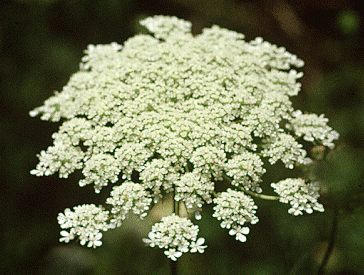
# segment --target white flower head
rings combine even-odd
[[[191,22],[175,17],[158,15],[140,21],[151,33],[136,35],[121,45],[114,42],[108,45],[89,45],[80,65],[80,70],[72,76],[64,88],[45,101],[44,105],[31,111],[30,116],[40,115],[41,120],[62,121],[59,131],[53,134],[53,145],[40,152],[38,165],[30,173],[37,176],[47,176],[58,173],[61,178],[66,178],[76,170],[81,170],[84,176],[79,182],[80,186],[93,185],[97,193],[110,184],[115,184],[106,202],[111,208],[110,212],[92,204],[79,206],[59,214],[58,220],[62,229],[60,241],[68,242],[78,237],[82,245],[96,247],[101,245],[102,232],[120,225],[130,212],[142,218],[146,216],[153,202],[173,192],[173,199],[184,203],[188,211],[194,213],[197,219],[201,218],[200,211],[205,203],[215,203],[214,215],[239,241],[244,242],[250,229],[245,224],[259,222],[255,214],[257,207],[249,194],[261,192],[260,183],[268,165],[281,161],[288,168],[294,168],[296,164],[307,165],[310,160],[300,140],[332,148],[339,134],[327,125],[328,121],[325,117],[294,110],[290,98],[299,92],[302,73],[292,69],[302,67],[304,62],[285,50],[258,38],[250,42],[244,41],[244,35],[215,26],[204,29],[200,35],[191,35]],[[146,243],[164,249],[167,256],[174,261],[187,251],[202,253],[206,247],[203,238],[197,238],[198,227],[186,218],[171,215],[154,225]],[[316,189],[298,179],[288,179],[272,186],[281,197],[281,201],[291,204],[290,212],[296,215],[314,210],[323,211],[322,205],[317,202],[318,194]],[[232,187],[216,195],[214,186],[223,180]]]
[[[174,16],[170,17],[162,16],[157,16],[159,15],[156,16],[147,18],[141,21],[140,20],[140,24],[144,26],[158,38],[167,38],[170,36],[172,36],[171,33],[190,33],[192,24],[188,21],[183,20],[178,18]]]
[[[328,119],[322,114],[319,116],[315,114],[302,114],[302,111],[298,110],[293,113],[293,118],[289,123],[288,127],[294,130],[297,136],[303,136],[303,139],[310,142],[317,141],[330,148],[334,148],[334,144],[333,141],[338,139],[339,134],[327,125]]]
[[[171,161],[160,159],[154,159],[146,164],[143,170],[140,174],[140,178],[145,188],[151,191],[153,197],[158,198],[162,196],[162,191],[169,192],[173,191],[172,183],[176,181],[180,176],[178,169],[178,167],[176,171],[176,167],[172,165]]]
[[[269,161],[272,165],[278,161],[276,160],[281,160],[285,165],[288,169],[293,169],[295,163],[308,164],[312,162],[311,159],[307,158],[306,157],[307,152],[302,148],[303,146],[297,142],[293,136],[284,133],[280,133],[276,136],[272,137],[268,137],[269,143],[268,141],[269,146],[267,145],[262,152],[264,157],[269,157]]]
[[[259,156],[259,155],[246,151],[236,155],[233,155],[231,159],[226,164],[227,175],[233,177],[232,184],[236,186],[241,186],[247,189],[251,189],[255,190],[259,187],[259,183],[261,180],[261,176],[265,173],[265,169],[263,167],[263,163]]]

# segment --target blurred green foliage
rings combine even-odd
[[[88,202],[101,203],[110,190],[105,190],[99,195],[95,195],[92,188],[78,188],[79,172],[64,181],[56,177],[37,178],[28,173],[37,163],[36,154],[52,143],[51,135],[60,126],[30,118],[27,113],[65,85],[71,74],[78,70],[78,64],[88,44],[121,43],[140,30],[137,24],[140,17],[153,14],[171,14],[192,21],[196,34],[204,27],[215,24],[244,33],[250,39],[258,36],[284,47],[306,61],[302,92],[294,101],[295,107],[311,112],[325,113],[333,127],[341,134],[339,146],[322,160],[318,160],[309,175],[323,183],[322,200],[327,210],[323,213],[294,217],[287,215],[287,207],[276,202],[258,201],[260,222],[252,227],[246,243],[239,243],[211,217],[212,210],[207,207],[202,214],[204,218],[196,223],[200,226],[200,235],[205,237],[209,246],[204,255],[184,255],[179,262],[180,274],[315,274],[324,256],[330,237],[334,214],[338,211],[338,229],[335,235],[335,244],[325,270],[327,274],[364,274],[364,209],[364,52],[363,9],[350,1],[247,1],[229,0],[213,1],[161,0],[157,1],[101,0],[2,0],[0,4],[0,196],[0,274],[169,274],[169,262],[160,250],[145,247],[141,240],[147,233],[153,221],[152,217],[141,223],[132,218],[119,229],[105,233],[104,245],[96,250],[85,248],[76,243],[66,245],[58,243],[59,231],[56,216],[65,208]],[[266,185],[288,176],[278,164],[265,179]]]
[[[361,20],[359,15],[356,11],[352,10],[343,10],[338,14],[337,21],[338,27],[346,34],[356,34],[359,30],[361,24]]]

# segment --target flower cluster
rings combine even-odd
[[[214,189],[214,184],[208,178],[201,176],[201,173],[193,172],[183,174],[180,179],[175,182],[175,186],[176,194],[174,198],[177,201],[182,200],[187,208],[187,210],[191,209],[196,211],[202,208],[204,201],[208,203],[212,203],[211,194]]]
[[[168,216],[162,218],[160,223],[153,224],[152,231],[148,235],[149,239],[146,238],[142,240],[147,244],[152,247],[156,246],[162,249],[167,249],[163,252],[169,258],[175,261],[184,253],[189,251],[192,253],[196,252],[203,253],[205,248],[208,246],[204,245],[204,238],[197,239],[198,231],[199,231],[198,226],[193,224],[189,219],[177,216],[173,213],[172,215]]]
[[[323,205],[318,202],[319,194],[319,186],[317,182],[307,183],[302,179],[295,179],[289,178],[276,183],[272,183],[271,185],[274,190],[280,197],[280,202],[285,203],[290,203],[291,207],[288,211],[291,214],[296,215],[302,215],[304,210],[305,211],[310,214],[315,210],[322,212],[324,211]]]
[[[76,170],[81,170],[84,177],[79,182],[80,186],[93,185],[97,193],[110,183],[115,185],[106,203],[108,211],[94,205],[78,206],[59,215],[59,223],[63,229],[61,241],[69,241],[78,237],[83,245],[94,247],[101,245],[102,231],[119,226],[130,212],[143,219],[155,203],[164,196],[172,193],[174,201],[185,204],[188,213],[200,217],[200,212],[205,203],[215,203],[213,216],[240,241],[244,242],[249,231],[248,225],[259,221],[255,215],[257,207],[251,196],[257,196],[263,191],[260,185],[267,166],[280,162],[292,170],[297,164],[306,165],[312,161],[301,144],[301,140],[332,148],[339,135],[327,125],[328,120],[322,115],[306,114],[292,108],[290,97],[298,94],[301,85],[296,81],[303,75],[291,67],[303,67],[303,62],[285,50],[258,38],[250,42],[244,41],[244,35],[215,26],[205,29],[197,36],[191,35],[191,23],[175,17],[155,16],[140,21],[152,34],[141,34],[131,38],[122,45],[117,44],[88,46],[80,66],[80,71],[74,74],[61,92],[57,92],[41,106],[30,112],[31,116],[41,115],[41,119],[63,123],[58,132],[53,134],[54,144],[39,154],[39,164],[30,173],[39,176],[48,176],[58,172],[60,177],[66,178]],[[154,225],[147,241],[152,246],[163,248],[168,257],[175,260],[186,252],[204,252],[203,238],[197,239],[198,227],[187,217],[182,219],[177,211],[173,215],[162,218],[161,222]],[[278,193],[282,202],[291,204],[291,213],[296,215],[314,210],[323,211],[322,206],[317,201],[318,191],[301,179],[288,179],[272,186]]]
[[[213,216],[222,221],[220,226],[223,228],[231,229],[229,232],[230,235],[236,235],[236,239],[242,242],[246,242],[246,237],[245,235],[249,233],[249,228],[243,226],[246,222],[253,224],[257,223],[259,218],[255,216],[257,207],[251,197],[247,195],[242,192],[231,190],[230,188],[225,192],[221,192],[218,197],[214,199],[215,206],[214,207],[214,212]]]
[[[151,204],[152,200],[148,192],[144,189],[142,185],[134,183],[130,181],[125,181],[122,185],[114,187],[109,198],[105,202],[113,206],[111,211],[114,215],[112,220],[111,218],[111,224],[115,224],[116,226],[120,226],[122,220],[125,220],[129,211],[131,211],[142,219],[146,216]]]
[[[58,221],[62,229],[70,229],[69,233],[67,230],[61,231],[61,236],[60,241],[68,242],[78,236],[82,245],[87,244],[88,247],[96,247],[102,245],[101,239],[102,235],[101,231],[105,231],[114,227],[105,222],[109,219],[109,212],[104,210],[102,207],[98,207],[95,205],[91,204],[89,205],[82,205],[74,207],[72,212],[69,208],[65,209],[65,212],[58,215]]]

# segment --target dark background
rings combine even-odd
[[[169,263],[161,250],[145,247],[141,240],[147,233],[152,223],[152,218],[139,224],[133,217],[120,228],[105,234],[103,247],[95,249],[85,248],[76,243],[66,244],[58,242],[60,229],[57,222],[57,214],[66,208],[85,203],[102,203],[107,195],[106,191],[97,196],[91,187],[80,188],[77,183],[80,174],[76,173],[66,180],[55,176],[38,178],[28,173],[37,163],[36,154],[52,144],[51,134],[58,130],[59,124],[41,121],[28,115],[29,111],[40,105],[57,90],[61,90],[72,74],[77,71],[84,50],[88,44],[107,44],[114,41],[121,43],[141,30],[137,23],[143,17],[156,14],[174,15],[192,22],[195,35],[203,28],[216,24],[245,34],[247,41],[259,36],[270,42],[284,47],[305,61],[302,93],[293,99],[295,107],[309,112],[324,113],[330,119],[330,123],[341,135],[336,148],[325,160],[317,162],[313,173],[323,182],[322,201],[326,208],[326,212],[294,217],[288,215],[286,206],[275,202],[257,201],[260,222],[252,227],[246,243],[238,242],[211,217],[211,207],[204,210],[202,220],[197,222],[200,227],[200,235],[205,237],[208,247],[204,254],[184,255],[179,261],[180,274],[315,274],[323,258],[330,239],[335,241],[325,274],[364,274],[364,150],[364,36],[363,25],[364,11],[360,1],[336,0],[325,1],[311,0],[269,0],[264,1],[202,0],[139,1],[123,0],[0,0],[0,257],[0,274],[169,274]],[[285,173],[279,166],[271,170],[266,184],[284,178]],[[331,234],[336,216],[337,230]]]

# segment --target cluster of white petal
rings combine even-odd
[[[54,140],[54,145],[49,147],[48,147],[46,151],[42,150],[38,156],[40,161],[38,164],[36,169],[31,170],[31,174],[38,176],[48,176],[54,174],[55,172],[59,172],[59,178],[66,178],[75,170],[82,168],[82,161],[85,155],[83,151],[78,147],[74,147],[70,138],[66,134],[62,133],[54,133],[52,136]]]
[[[334,145],[333,141],[338,139],[339,135],[336,131],[332,130],[332,128],[327,125],[328,120],[322,113],[319,117],[315,114],[303,114],[299,109],[293,113],[293,117],[290,121],[288,128],[292,129],[298,137],[303,136],[303,139],[310,142],[318,141],[322,143],[323,145],[328,147],[332,149]]]
[[[114,156],[107,153],[96,153],[98,154],[93,154],[85,164],[82,172],[86,179],[79,180],[79,184],[81,187],[93,183],[95,186],[95,191],[99,193],[103,186],[107,186],[109,181],[115,183],[118,179],[118,175],[120,172],[120,165],[116,161]]]
[[[266,143],[270,145],[268,146],[266,145],[261,153],[262,153],[264,157],[269,157],[269,163],[273,164],[280,160],[284,163],[287,168],[293,169],[296,162],[303,164],[308,164],[312,162],[310,158],[306,158],[307,152],[302,148],[303,146],[296,141],[295,138],[290,135],[284,133],[280,133],[274,137],[268,137],[269,141]]]
[[[155,17],[150,17],[140,21],[140,24],[144,26],[158,38],[164,39],[169,37],[170,35],[171,37],[171,32],[180,33],[187,33],[191,31],[191,26],[193,25],[189,22],[181,19],[179,19],[176,17],[172,17],[168,19],[167,21],[165,16],[153,16]]]
[[[176,168],[172,166],[171,161],[160,159],[154,159],[147,163],[146,164],[144,170],[140,174],[140,178],[146,189],[151,191],[153,197],[157,200],[162,197],[162,192],[163,190],[168,193],[173,191],[172,183],[176,182],[180,175],[175,169]]]
[[[295,179],[289,178],[276,183],[272,183],[271,185],[274,190],[280,197],[280,202],[284,203],[288,203],[292,206],[287,212],[294,215],[302,215],[304,211],[310,214],[315,210],[322,212],[324,211],[323,205],[318,202],[319,194],[319,186],[317,182],[310,183],[306,183],[305,180],[297,178]]]
[[[149,239],[146,238],[142,240],[147,244],[152,247],[158,247],[162,249],[166,249],[164,252],[167,257],[175,261],[184,253],[189,252],[194,253],[196,252],[203,253],[205,248],[208,246],[204,245],[204,238],[197,238],[198,233],[199,229],[197,225],[195,225],[187,218],[177,216],[173,213],[172,215],[161,218],[161,222],[154,224],[151,231],[148,235]]]
[[[224,151],[211,145],[202,146],[195,149],[191,156],[190,160],[194,166],[194,171],[203,175],[207,175],[209,177],[213,177],[218,180],[222,180],[222,170],[226,161],[226,155]]]
[[[216,205],[214,207],[214,212],[213,216],[222,221],[220,226],[223,228],[231,229],[229,232],[230,235],[236,235],[236,239],[242,242],[246,242],[246,237],[245,235],[249,233],[249,228],[242,226],[246,223],[254,224],[258,222],[258,217],[255,216],[256,211],[257,207],[251,197],[240,191],[234,191],[229,188],[226,192],[221,192],[218,197],[213,200]]]
[[[74,74],[61,92],[57,92],[41,106],[30,112],[31,116],[41,115],[41,120],[62,121],[59,131],[53,135],[54,144],[39,154],[39,163],[31,173],[38,176],[47,176],[58,172],[60,177],[66,177],[76,170],[82,170],[84,178],[79,181],[80,186],[92,184],[97,192],[110,183],[117,184],[107,201],[112,207],[107,226],[119,226],[130,210],[142,218],[146,215],[151,204],[168,193],[174,192],[174,199],[183,202],[189,211],[198,214],[204,204],[212,202],[212,197],[217,195],[214,216],[222,220],[222,224],[242,242],[249,229],[243,226],[244,222],[256,223],[254,202],[242,192],[262,192],[259,185],[266,170],[264,166],[281,161],[289,168],[294,168],[296,164],[308,164],[310,160],[297,138],[332,148],[338,134],[327,125],[327,118],[294,110],[289,99],[300,91],[300,84],[296,81],[303,75],[290,68],[303,66],[303,62],[294,55],[259,38],[249,42],[244,41],[244,35],[215,26],[203,30],[201,34],[195,36],[191,34],[191,23],[175,17],[155,16],[140,21],[153,35],[142,34],[131,38],[122,46],[114,42],[109,45],[89,45],[80,65],[80,71]],[[68,211],[60,217],[79,217],[72,223],[60,222],[62,226],[70,223],[71,232],[62,231],[63,239],[68,241],[78,235],[83,243],[88,240],[92,247],[99,245],[102,228],[90,230],[93,216],[81,215],[78,209],[73,212]],[[162,246],[156,230],[150,237],[157,246],[168,248],[167,255],[173,259],[193,244],[202,244],[191,237],[185,237],[186,243],[181,244],[172,239],[165,238]],[[316,193],[307,192],[293,184],[290,195],[298,201],[293,204],[298,214],[304,198],[317,209],[321,209],[314,201]],[[215,186],[220,181],[229,181],[231,186],[244,191],[229,191],[215,194]],[[173,225],[176,229],[184,223],[165,220],[159,226]],[[90,224],[81,224],[81,218],[85,218]],[[287,191],[279,193],[285,199]],[[83,225],[86,231],[80,230]],[[168,219],[179,220],[175,217]]]
[[[226,164],[227,175],[233,178],[232,184],[236,186],[241,186],[247,189],[251,189],[255,191],[260,190],[259,185],[260,180],[261,182],[261,175],[265,173],[265,169],[263,167],[263,163],[259,156],[259,155],[247,151],[231,157]]]
[[[81,245],[85,245],[87,242],[87,246],[94,248],[103,244],[101,240],[102,236],[102,231],[106,231],[113,227],[107,222],[109,217],[109,212],[105,210],[101,207],[97,207],[96,205],[91,204],[89,205],[82,205],[74,207],[72,212],[69,208],[65,209],[64,214],[60,213],[58,216],[58,221],[62,229],[71,229],[68,231],[64,230],[60,232],[61,236],[60,241],[63,241],[67,243],[77,237],[79,238]]]
[[[204,203],[204,202],[211,203],[212,201],[211,197],[211,193],[214,189],[214,183],[207,177],[202,176],[200,172],[188,172],[183,175],[180,179],[175,182],[176,194],[174,200],[178,201],[182,200],[189,211],[191,208],[194,212],[201,209]]]
[[[111,204],[113,207],[111,211],[114,215],[110,222],[117,226],[121,226],[121,221],[125,219],[129,211],[131,211],[142,219],[146,216],[151,204],[152,200],[149,193],[147,192],[141,184],[130,182],[132,181],[125,181],[122,185],[114,187],[109,198],[107,198],[106,203]]]

